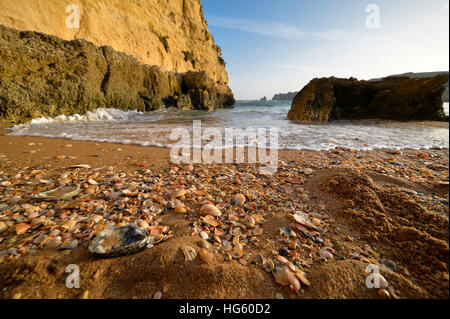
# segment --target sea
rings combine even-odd
[[[7,135],[16,136],[34,136],[85,141],[108,142],[146,146],[171,147],[177,143],[186,146],[194,135],[193,123],[200,123],[203,134],[210,129],[222,132],[222,136],[214,134],[215,147],[225,147],[249,145],[256,145],[259,134],[254,138],[244,138],[251,136],[250,132],[256,132],[260,129],[277,133],[277,144],[269,146],[284,150],[327,150],[339,147],[360,150],[387,149],[427,149],[434,148],[449,149],[449,129],[392,121],[370,120],[344,120],[309,124],[286,120],[287,114],[291,106],[291,101],[257,101],[243,100],[237,102],[234,108],[219,109],[213,112],[171,110],[167,109],[150,112],[124,111],[116,109],[100,109],[80,115],[66,116],[62,115],[55,118],[36,118],[29,123],[13,126]],[[225,128],[242,138],[233,140],[226,139]],[[449,115],[449,103],[444,103],[445,114]],[[177,138],[175,133],[181,130],[186,136]],[[211,138],[206,137],[201,141],[204,147]]]

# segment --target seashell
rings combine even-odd
[[[201,248],[199,253],[200,259],[204,262],[208,264],[211,264],[213,260],[213,255],[207,249],[203,248]]]
[[[182,245],[181,249],[185,257],[185,262],[189,261],[189,262],[194,260],[196,258],[197,254],[196,250],[193,247],[189,246],[185,246],[187,245],[183,246]]]
[[[209,243],[205,240],[201,240],[197,242],[197,245],[201,247],[206,249],[210,249],[211,248],[211,244]]]
[[[215,218],[211,215],[206,215],[208,216],[203,217],[203,221],[209,225],[215,227],[219,224],[218,223]]]
[[[253,202],[252,202],[248,204],[248,208],[252,211],[253,211],[253,212],[257,210],[257,204]]]
[[[295,274],[291,273],[288,276],[288,278],[290,285],[291,288],[296,291],[299,291],[301,286],[300,287],[300,283]]]
[[[199,233],[201,237],[205,240],[209,238],[209,236],[206,232],[202,231]]]
[[[309,218],[309,216],[303,213],[299,212],[297,212],[292,216],[295,221],[304,226],[310,228],[315,229],[315,225],[313,224]]]
[[[91,185],[98,185],[98,181],[97,183],[96,181],[92,179],[88,179],[88,183]]]
[[[31,225],[26,223],[20,223],[15,226],[15,230],[17,235],[21,235],[25,233],[27,230],[31,228]]]
[[[8,227],[8,226],[5,222],[1,221],[0,222],[0,233],[7,229]]]
[[[297,248],[297,241],[293,241],[289,243],[289,249],[294,250]]]
[[[155,236],[151,237],[151,243],[153,244],[157,244],[163,241],[165,237],[163,234],[156,234]]]
[[[33,240],[33,244],[39,245],[40,244],[48,237],[46,234],[42,234],[40,235]]]
[[[157,292],[153,295],[153,299],[161,299],[162,297],[162,293],[163,292],[159,291]]]
[[[227,253],[224,255],[224,260],[227,261],[231,261],[233,258],[231,254]]]
[[[76,165],[71,166],[68,168],[72,169],[81,168],[90,169],[91,167],[90,165],[84,164],[78,164]]]
[[[378,291],[377,291],[380,298],[385,299],[391,299],[390,292],[389,294],[388,290],[384,289],[378,289]]]
[[[177,198],[185,196],[186,192],[186,190],[184,189],[178,189],[174,192],[173,197]]]
[[[215,217],[220,217],[221,215],[221,211],[215,206],[211,204],[206,204],[202,206],[200,210],[200,215],[204,216],[207,215],[211,215]]]
[[[284,257],[280,255],[278,255],[277,258],[277,260],[283,264],[288,264],[289,262],[289,260],[288,260]]]
[[[62,224],[61,227],[64,230],[71,230],[76,224],[77,223],[75,219],[73,219],[68,221],[67,221]]]
[[[234,247],[234,249],[232,255],[233,258],[238,259],[242,257],[244,253],[242,247],[242,245],[238,244]]]
[[[101,215],[93,214],[95,215],[91,215],[87,220],[88,225],[89,224],[93,222],[96,224],[102,221],[103,220],[103,216]]]
[[[311,285],[310,281],[308,280],[304,271],[298,269],[295,273],[295,274],[297,277],[301,282],[302,283],[307,286],[310,287]]]
[[[173,209],[177,208],[178,207],[182,206],[182,202],[180,200],[176,199],[169,201],[169,207]]]
[[[274,270],[275,266],[272,260],[268,260],[263,262],[263,267],[266,272],[272,272]]]
[[[91,243],[89,246],[89,250],[93,253],[103,256],[108,257],[129,254],[138,252],[146,247],[150,240],[149,232],[139,227],[132,225],[122,227],[113,227],[102,230]]]
[[[236,205],[243,205],[245,203],[246,199],[244,195],[242,194],[238,194],[234,196],[233,200],[233,204]]]
[[[286,285],[290,285],[290,281],[289,278],[292,273],[288,268],[288,267],[284,265],[282,266],[276,266],[272,273],[275,278],[276,282],[284,286]]]
[[[50,233],[49,236],[56,237],[60,235],[61,233],[62,232],[58,229],[57,228],[53,229]]]
[[[319,256],[326,259],[332,259],[333,257],[332,253],[326,249],[324,248],[323,248],[319,250]]]
[[[43,243],[46,242],[46,246],[50,248],[55,248],[59,247],[62,243],[61,237],[59,236],[58,236],[54,238],[48,237],[49,241],[43,241]]]
[[[69,200],[78,195],[80,190],[80,186],[79,184],[77,185],[66,185],[50,191],[37,194],[37,195],[34,196],[39,199],[52,200]]]
[[[7,187],[12,185],[13,184],[9,181],[4,181],[0,183],[0,186]]]
[[[138,226],[144,229],[148,229],[150,227],[148,223],[146,221],[139,219],[137,223]]]
[[[22,199],[22,197],[20,196],[15,196],[7,200],[7,203],[14,204],[15,204],[21,201]]]
[[[253,233],[252,231],[253,236],[258,236],[262,235],[263,232],[261,228],[257,228],[253,230]]]
[[[175,213],[183,214],[187,212],[186,208],[183,206],[179,206],[174,209]]]
[[[58,249],[63,250],[68,250],[75,249],[78,245],[78,240],[76,239],[69,239],[65,241],[58,247]]]
[[[225,252],[228,252],[232,250],[233,248],[231,244],[229,243],[227,244],[222,246],[222,250]]]

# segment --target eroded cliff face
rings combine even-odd
[[[82,114],[100,107],[115,108],[126,110],[151,111],[164,107],[173,107],[186,110],[194,109],[211,111],[215,109],[233,105],[235,101],[232,93],[228,85],[215,82],[205,71],[180,73],[168,72],[156,66],[141,64],[136,58],[115,50],[109,46],[99,47],[83,39],[67,41],[52,35],[30,31],[20,31],[0,25],[0,122],[15,123],[22,123],[38,117],[51,117],[62,115]]]
[[[355,78],[341,79],[335,77],[314,79],[303,88],[295,97],[287,117],[288,120],[296,120],[310,122],[326,122],[330,120],[345,119],[380,119],[405,121],[414,120],[446,120],[442,104],[442,95],[449,77],[445,73],[437,76],[429,78],[390,77],[377,82],[365,81],[359,81]]]
[[[65,40],[82,39],[88,40],[98,46],[111,46],[116,50],[131,55],[144,64],[159,66],[163,70],[181,73],[188,71],[206,71],[214,81],[223,84],[228,84],[228,77],[221,54],[221,49],[216,45],[203,16],[203,11],[200,0],[72,0],[68,1],[58,0],[0,0],[0,24],[15,29],[36,31],[57,36]],[[80,28],[68,28],[66,23],[67,17],[72,17],[73,11],[66,12],[68,4],[76,4],[80,10]]]

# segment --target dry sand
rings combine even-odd
[[[115,172],[124,172],[131,176],[136,171],[154,176],[158,174],[179,186],[185,180],[200,180],[199,175],[242,174],[249,171],[256,179],[243,178],[227,184],[210,177],[210,189],[214,199],[230,199],[236,192],[272,195],[255,199],[261,209],[265,222],[256,244],[245,247],[245,265],[237,260],[225,261],[221,252],[211,250],[212,258],[207,264],[199,258],[187,263],[180,248],[187,245],[198,248],[199,234],[193,234],[192,220],[198,217],[199,203],[187,201],[192,207],[193,215],[188,218],[169,210],[161,218],[161,223],[169,227],[174,234],[172,238],[153,247],[132,255],[110,259],[99,259],[87,250],[88,240],[73,250],[63,251],[45,248],[24,256],[0,255],[0,298],[81,298],[88,291],[88,298],[150,298],[159,290],[164,298],[275,298],[278,292],[286,298],[379,298],[386,291],[366,288],[366,267],[370,264],[377,264],[389,284],[391,298],[449,298],[448,160],[449,150],[403,151],[368,151],[360,152],[340,150],[318,152],[306,151],[284,151],[279,154],[280,164],[279,171],[272,177],[259,177],[253,165],[195,165],[191,176],[169,172],[175,165],[169,162],[169,149],[115,144],[28,137],[11,137],[0,135],[0,177],[8,176],[19,186],[12,176],[19,171],[43,170],[46,179],[56,178],[74,164],[88,164],[102,172],[110,165]],[[275,282],[273,275],[263,270],[256,256],[276,259],[273,253],[287,245],[280,240],[279,229],[293,224],[289,217],[292,204],[327,224],[327,231],[316,235],[324,240],[318,244],[305,237],[297,228],[300,259],[307,262],[303,268],[312,286],[303,285],[299,292]],[[11,227],[0,234],[0,252],[20,245],[33,231],[18,236]],[[70,264],[78,264],[81,271],[81,289],[66,289],[66,266]],[[14,186],[0,188],[0,205],[6,197],[22,192]],[[335,256],[331,259],[320,258],[317,249],[325,248]]]

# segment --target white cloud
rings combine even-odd
[[[349,35],[348,31],[337,29],[333,30],[313,31],[277,22],[263,21],[256,21],[248,19],[238,19],[226,17],[212,16],[208,16],[208,24],[211,26],[226,28],[275,37],[297,40],[310,39],[312,38],[330,41],[339,41]]]

